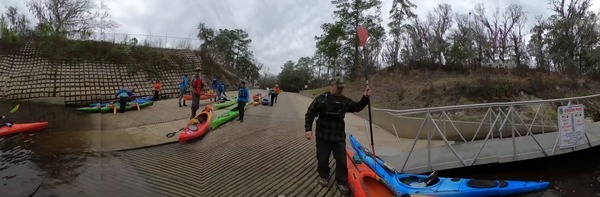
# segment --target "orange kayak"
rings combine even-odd
[[[209,129],[210,125],[212,122],[212,117],[213,107],[210,105],[206,105],[208,106],[205,106],[204,110],[194,118],[189,121],[184,130],[179,136],[179,142],[183,143],[195,138],[202,136]]]
[[[395,194],[390,190],[389,190],[376,173],[364,163],[360,159],[360,157],[355,157],[355,151],[349,147],[346,147],[347,157],[348,178],[348,182],[349,188],[352,192],[354,197],[385,197],[400,196]]]
[[[23,132],[36,131],[42,130],[46,128],[48,126],[48,122],[37,122],[33,123],[14,124],[10,127],[4,126],[0,127],[0,137],[7,135],[19,133]]]
[[[216,94],[203,94],[200,96],[200,100],[204,100],[214,98],[216,97]],[[192,95],[190,94],[185,94],[183,98],[185,100],[192,100]]]

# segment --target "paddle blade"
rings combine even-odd
[[[368,32],[366,28],[362,26],[358,26],[356,29],[358,36],[360,44],[364,47],[367,43],[368,36]]]
[[[10,112],[10,113],[14,113],[15,112],[19,109],[20,105],[20,104],[16,105]]]

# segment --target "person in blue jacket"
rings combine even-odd
[[[116,98],[119,99],[119,106],[120,104],[119,111],[120,113],[124,113],[125,111],[126,105],[129,100],[134,96],[133,92],[129,90],[124,86],[122,86],[117,92],[115,95]]]
[[[186,100],[182,98],[184,97],[184,96],[187,92],[188,86],[188,82],[187,75],[184,75],[179,83],[179,88],[180,92],[179,97],[179,107],[182,107],[181,101],[183,100],[183,106],[187,106],[186,104]]]
[[[244,115],[244,111],[246,104],[249,100],[249,92],[244,81],[242,81],[240,87],[238,91],[238,97],[237,99],[238,103],[239,117],[237,121],[243,122]]]
[[[217,96],[217,100],[221,100],[221,94],[226,94],[224,93],[225,91],[224,84],[221,82],[219,82],[219,83],[216,90]]]

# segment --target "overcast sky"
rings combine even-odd
[[[253,41],[251,45],[256,58],[270,68],[270,73],[276,74],[280,72],[280,67],[288,60],[296,61],[300,57],[313,55],[315,48],[314,36],[321,34],[320,24],[333,21],[332,13],[335,8],[328,0],[103,0],[108,6],[113,17],[121,26],[114,30],[115,33],[146,34],[179,37],[189,37],[194,38],[197,33],[197,24],[202,21],[210,27],[215,28],[242,29],[248,32],[250,37]],[[536,15],[542,14],[546,17],[552,14],[547,0],[514,0],[510,1],[458,0],[450,2],[454,13],[467,13],[472,10],[477,3],[484,2],[487,9],[503,8],[510,3],[517,3],[522,5],[528,14],[528,25],[532,22]],[[421,17],[425,17],[427,12],[440,3],[450,1],[432,0],[413,0],[412,2],[418,6],[416,13]],[[2,5],[18,7],[20,11],[27,11],[24,0],[2,0]],[[383,0],[382,15],[385,27],[387,27],[389,12],[392,4],[392,0]],[[598,11],[600,2],[593,2],[593,11]],[[6,8],[2,8],[1,13],[6,12]]]

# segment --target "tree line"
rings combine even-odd
[[[301,72],[308,72],[310,77],[301,80],[302,83],[323,84],[326,79],[340,74],[354,80],[363,75],[365,64],[371,72],[392,66],[411,69],[422,68],[432,69],[467,70],[483,67],[499,67],[519,69],[535,69],[562,73],[571,75],[580,74],[596,77],[600,76],[600,13],[591,9],[591,0],[548,0],[551,15],[547,16],[539,15],[532,19],[527,18],[527,11],[517,3],[510,4],[503,9],[497,8],[489,10],[481,3],[475,5],[472,10],[466,13],[454,12],[450,4],[442,3],[435,6],[424,16],[419,16],[414,12],[417,6],[408,0],[393,0],[389,15],[388,31],[383,27],[381,13],[382,2],[378,0],[331,0],[337,9],[333,11],[334,22],[321,24],[323,34],[315,36],[315,53],[310,57],[303,57],[311,60],[307,70],[305,65],[290,66],[290,61],[283,65],[279,78],[286,78],[291,75],[302,76]],[[355,28],[358,24],[368,28],[370,38],[367,47],[367,55],[361,53]],[[534,22],[534,26],[527,26],[528,22]]]
[[[20,43],[22,38],[32,36],[48,38],[42,41],[53,46],[53,40],[72,38],[85,41],[98,31],[103,32],[120,26],[111,16],[108,7],[104,3],[98,4],[91,0],[31,0],[25,3],[30,12],[38,22],[32,25],[23,12],[12,6],[6,7],[6,13],[0,16],[0,39],[9,44]],[[199,23],[197,37],[204,42],[198,49],[207,51],[211,59],[219,65],[223,65],[233,70],[236,75],[243,79],[250,80],[257,80],[263,65],[254,58],[253,51],[250,50],[251,41],[247,32],[241,29],[213,29],[208,27],[203,23]],[[138,44],[137,39],[126,40],[124,44],[134,46]],[[146,41],[143,46],[150,46]]]

